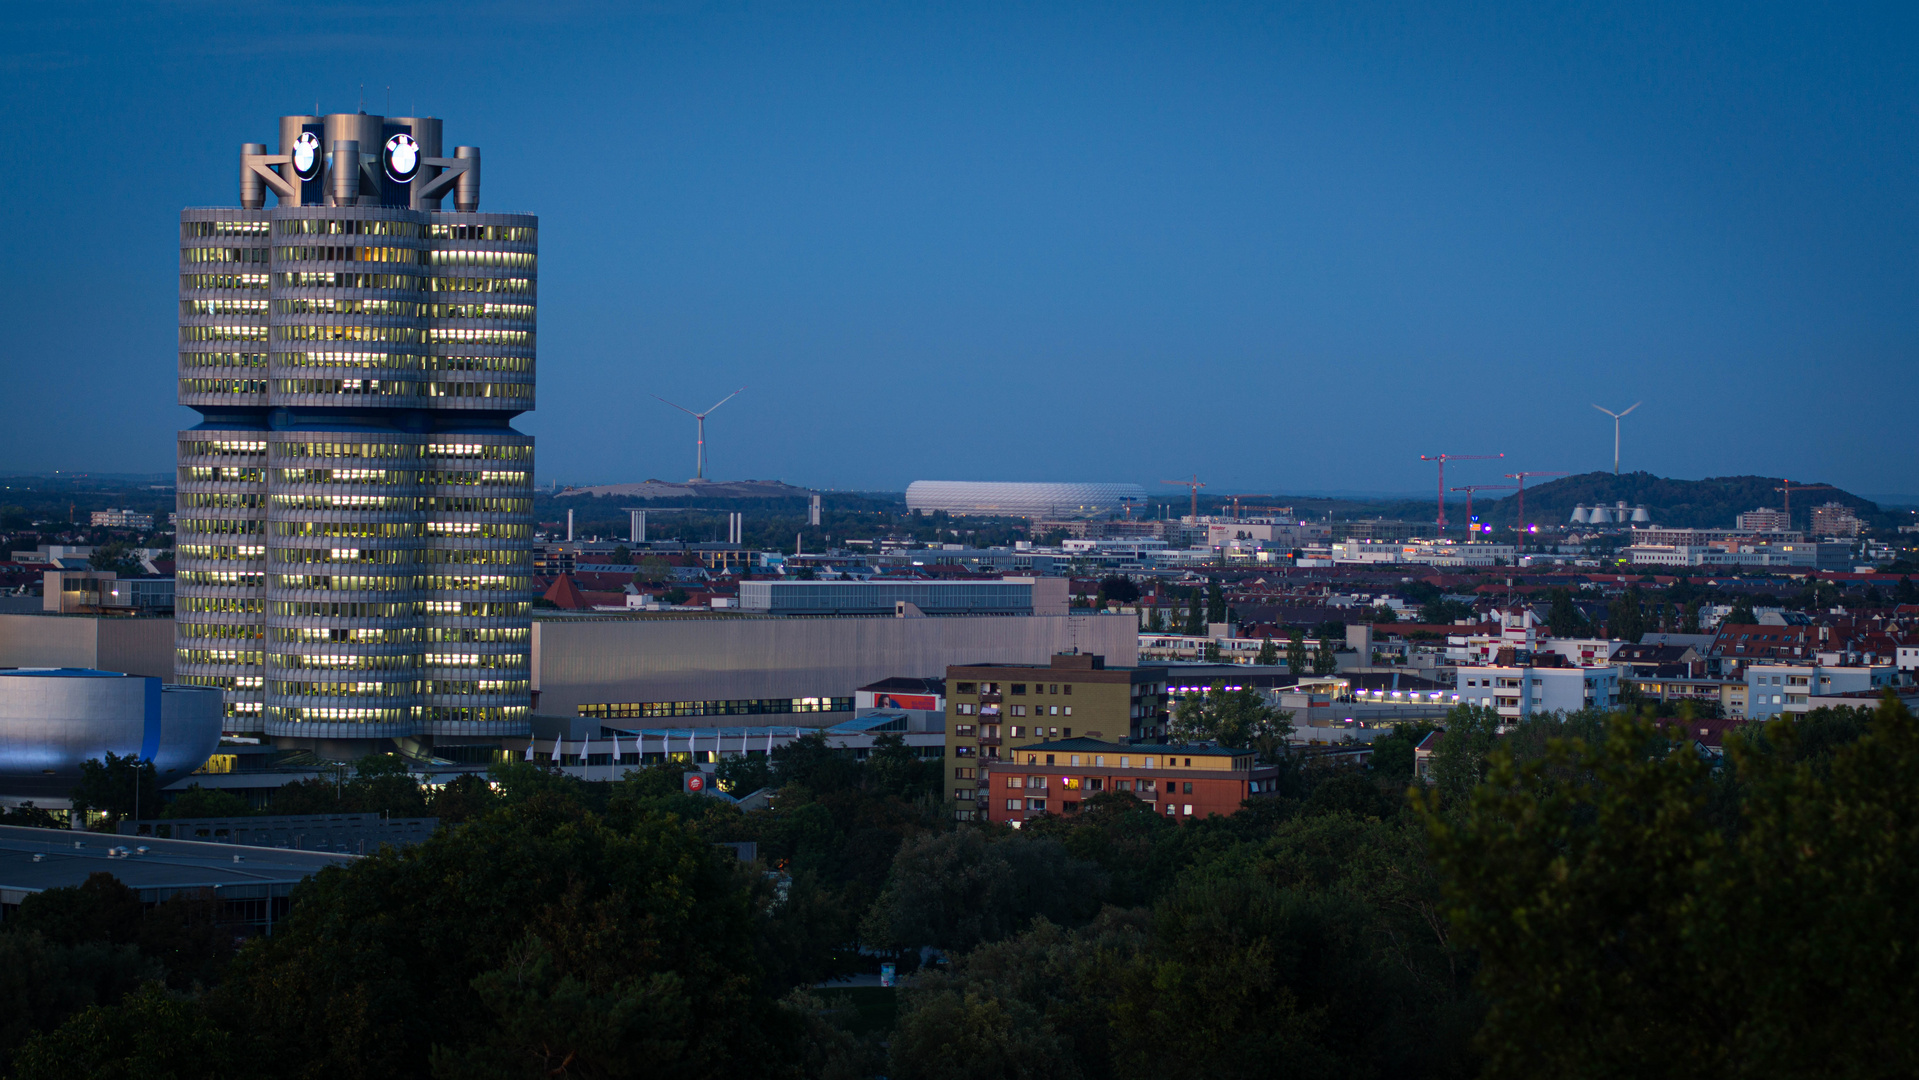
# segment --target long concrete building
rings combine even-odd
[[[939,678],[952,666],[985,663],[1047,663],[1060,652],[1098,653],[1116,668],[1137,664],[1139,640],[1135,616],[1086,613],[902,618],[895,616],[786,617],[743,614],[662,614],[566,616],[549,613],[530,623],[531,682],[541,716],[666,721],[679,728],[737,726],[744,722],[827,726],[851,717],[855,689],[888,677]],[[83,667],[168,676],[174,628],[172,619],[0,614],[0,667]],[[228,713],[228,734],[257,735],[250,725]],[[483,744],[492,740],[470,736],[438,742]]]
[[[36,613],[0,613],[0,668],[70,668],[93,669],[174,680],[175,623],[172,618]]]
[[[739,725],[743,716],[778,716],[803,727],[836,723],[852,715],[854,689],[886,677],[941,677],[950,666],[979,663],[1046,663],[1056,654],[1076,651],[1102,654],[1116,667],[1137,663],[1137,621],[1133,615],[1086,614],[1046,616],[756,618],[749,616],[539,618],[533,623],[534,679],[537,712],[546,716],[589,716],[608,720],[669,719],[681,728]]]

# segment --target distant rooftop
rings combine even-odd
[[[0,676],[17,676],[67,678],[122,678],[135,677],[124,673],[82,668],[0,668]]]
[[[310,851],[0,825],[0,904],[17,905],[27,896],[50,889],[82,884],[91,873],[108,872],[149,903],[161,902],[177,893],[213,889],[220,899],[231,902],[286,898],[295,884],[328,866],[346,865],[358,856]]]
[[[1117,753],[1161,755],[1227,757],[1245,756],[1254,753],[1249,749],[1236,749],[1220,747],[1209,744],[1164,744],[1144,743],[1122,744],[1086,737],[1075,737],[1016,747],[1017,753],[1024,754],[1037,752],[1054,753]]]

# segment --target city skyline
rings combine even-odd
[[[488,161],[489,205],[543,215],[545,403],[525,427],[542,441],[540,480],[615,481],[692,476],[690,425],[648,395],[709,401],[746,382],[756,389],[713,417],[710,475],[881,491],[926,478],[1150,481],[1197,470],[1226,490],[1419,492],[1431,482],[1420,453],[1505,452],[1520,469],[1610,469],[1612,423],[1589,405],[1648,402],[1625,420],[1621,469],[1684,477],[1749,474],[1815,477],[1863,494],[1919,491],[1897,424],[1874,423],[1860,391],[1897,401],[1913,387],[1911,138],[1909,13],[1867,9],[1822,16],[1739,9],[1628,10],[1603,23],[1529,8],[1442,19],[1410,8],[1345,13],[1037,9],[930,14],[871,9],[622,15],[585,33],[568,11],[531,18],[488,7],[506,33],[475,45],[484,61],[512,54],[519,77],[501,86],[483,62],[399,81],[397,61],[455,32],[411,11],[377,13],[330,32],[328,74],[295,87],[253,62],[317,47],[273,20],[214,5],[185,14],[29,12],[9,46],[9,125],[17,143],[170,147],[137,170],[16,170],[0,193],[34,210],[8,238],[9,365],[25,408],[0,444],[0,459],[21,470],[161,471],[189,414],[150,408],[166,392],[175,323],[164,274],[177,207],[231,202],[231,158],[264,113],[351,110],[481,118],[470,141],[504,148]],[[104,294],[84,283],[108,244],[125,276]],[[71,394],[76,365],[122,393]]]

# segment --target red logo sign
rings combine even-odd
[[[695,792],[703,790],[704,784],[704,777],[698,774],[688,774],[686,778],[686,790]]]

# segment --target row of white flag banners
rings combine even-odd
[[[642,732],[632,735],[633,751],[643,757],[646,752],[647,733]],[[669,755],[673,752],[673,734],[663,732],[660,736],[661,743],[660,752]],[[686,752],[697,753],[699,732],[690,730],[686,735]],[[620,736],[616,733],[611,736],[611,754],[616,764],[622,756]],[[590,737],[578,744],[578,755],[583,761],[591,756],[593,741]],[[562,739],[556,735],[551,753],[553,761],[558,762],[564,759]],[[712,748],[716,756],[721,752],[726,733],[716,728]],[[767,728],[765,751],[770,756],[774,748],[774,729]],[[743,755],[748,752],[748,735],[743,731],[737,736],[740,740],[739,752]],[[529,740],[523,759],[532,762],[535,752],[535,740]],[[793,738],[801,738],[802,730],[796,726],[793,730]]]

